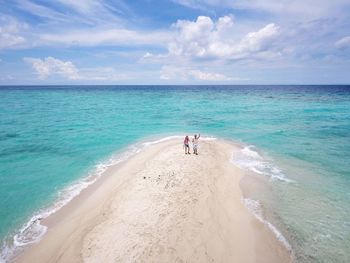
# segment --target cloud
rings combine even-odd
[[[273,47],[272,43],[279,36],[279,27],[272,23],[269,24],[257,31],[248,33],[240,40],[235,38],[234,29],[234,24],[232,16],[226,16],[220,17],[217,21],[213,21],[210,17],[204,16],[199,16],[196,21],[180,20],[173,26],[177,32],[176,33],[174,38],[168,45],[169,54],[175,56],[179,56],[195,58],[205,58],[222,59],[226,60],[235,59],[250,58],[254,56],[259,56],[259,52],[265,52]]]
[[[268,49],[271,43],[279,34],[279,27],[272,23],[271,23],[260,29],[259,31],[255,32],[248,33],[242,40],[239,44],[239,50],[251,51],[254,52]]]
[[[128,72],[119,72],[115,69],[111,67],[82,68],[78,69],[71,61],[65,61],[52,57],[47,57],[43,59],[37,58],[30,58],[26,57],[23,61],[30,63],[38,76],[38,78],[42,80],[46,79],[51,76],[59,75],[65,79],[71,80],[103,82],[104,81],[114,81],[129,80],[134,78]]]
[[[197,69],[193,69],[188,67],[180,67],[168,65],[162,67],[161,72],[160,78],[164,80],[188,80],[211,81],[223,81],[238,80],[240,79],[236,78],[229,77],[223,74],[203,71]]]
[[[337,42],[336,40],[335,46],[340,49],[342,49],[350,47],[350,36],[346,36],[348,37],[344,37],[340,39]]]
[[[82,1],[68,0],[47,1],[37,0],[23,0],[1,1],[4,5],[0,16],[0,50],[6,63],[2,70],[12,72],[17,63],[18,57],[27,56],[27,70],[37,73],[29,77],[44,79],[48,82],[56,79],[60,81],[71,80],[76,82],[125,80],[132,79],[141,83],[144,79],[160,81],[160,67],[163,79],[178,79],[217,81],[233,81],[237,79],[231,75],[258,77],[270,73],[274,76],[280,71],[282,75],[297,76],[306,75],[308,68],[328,67],[338,74],[339,69],[348,67],[349,55],[349,8],[345,8],[346,3],[350,8],[349,0],[319,0],[316,5],[313,0],[276,1],[272,0],[176,0],[162,2],[162,9],[173,11],[168,15],[156,15],[143,0],[136,5],[124,0],[86,0]],[[324,58],[333,58],[332,62],[322,63]],[[27,72],[20,67],[22,76],[27,77]],[[184,5],[175,7],[173,1]],[[64,59],[57,57],[57,54],[64,54]],[[189,7],[196,10],[190,10],[182,6]],[[11,49],[20,49],[16,53]],[[193,17],[197,13],[203,15]]]
[[[58,0],[58,2],[65,6],[79,15],[84,18],[87,22],[95,25],[118,24],[125,22],[121,15],[126,15],[126,14],[130,16],[130,10],[127,6],[123,1],[116,1],[92,0],[86,0],[82,1],[72,0]]]
[[[47,6],[41,5],[28,0],[22,0],[20,1],[16,1],[17,5],[17,7],[23,11],[27,12],[34,16],[42,18],[42,19],[53,20],[57,22],[66,22],[74,20],[70,15],[59,12],[52,9]]]
[[[39,79],[45,79],[50,76],[53,75],[59,75],[64,78],[71,80],[76,80],[80,78],[78,71],[78,70],[75,66],[71,61],[63,61],[56,58],[51,57],[47,57],[44,59],[26,57],[28,58],[24,58],[24,61],[30,63],[38,75]]]
[[[197,2],[199,1],[189,0],[172,0],[172,2],[182,5],[187,7],[196,9],[200,9],[203,5],[199,5],[201,4]]]
[[[226,75],[218,73],[208,72],[204,72],[200,70],[190,70],[188,74],[196,79],[206,81],[228,81],[233,79],[231,78],[226,76]]]
[[[70,7],[78,12],[83,13],[90,14],[94,12],[94,10],[99,9],[105,10],[104,9],[103,2],[102,2],[98,0],[86,0],[82,1],[70,0],[58,0],[58,2],[59,2]]]
[[[121,13],[126,12],[128,8],[120,1],[113,2],[113,6],[102,0],[86,0],[82,1],[68,0],[57,0],[54,4],[42,3],[36,0],[16,0],[16,7],[35,16],[40,17],[45,20],[40,22],[57,25],[62,23],[66,25],[75,26],[84,24],[87,25],[102,25],[120,23],[122,22]]]
[[[188,8],[200,10],[207,13],[211,13],[214,15],[215,15],[215,11],[214,11],[205,3],[202,2],[204,1],[190,0],[170,0],[174,3],[182,5]]]
[[[84,68],[79,70],[81,80],[92,81],[101,82],[118,81],[122,81],[134,79],[134,76],[128,72],[121,72],[111,67],[97,67],[95,68]]]
[[[113,5],[107,3],[107,1],[99,0],[86,0],[82,1],[70,0],[58,0],[60,3],[74,10],[78,13],[84,14],[87,15],[94,15],[98,14],[98,17],[106,16],[106,14],[108,18],[111,17],[117,18],[118,16],[114,13],[119,13],[123,12],[120,10],[123,10],[128,9],[126,5],[121,1],[113,1]]]
[[[11,17],[7,16],[4,16],[0,18],[0,49],[11,48],[24,44],[26,42],[25,38],[21,35],[21,31],[27,29],[28,26],[24,23],[20,23],[15,19]]]
[[[146,52],[138,61],[138,62],[143,63],[162,63],[166,62],[169,58],[169,54],[155,54],[148,52]]]
[[[54,3],[46,3],[36,0],[16,0],[14,4],[15,8],[29,15],[28,17],[35,17],[35,28],[33,25],[28,36],[27,45],[22,45],[21,48],[44,46],[47,47],[65,45],[65,47],[74,46],[87,46],[112,45],[136,46],[161,43],[168,33],[157,30],[146,30],[130,29],[130,21],[127,19],[133,19],[134,15],[128,6],[122,1],[86,0],[82,1],[68,0],[59,0]],[[25,16],[21,19],[27,19]]]
[[[327,18],[331,17],[335,18],[341,14],[345,11],[345,16],[346,14],[345,7],[349,7],[349,0],[335,0],[331,1],[327,0],[318,0],[316,5],[314,0],[303,0],[285,1],[263,0],[257,0],[253,1],[247,0],[239,0],[232,4],[234,6],[235,4],[239,7],[247,9],[251,9],[262,10],[280,17],[287,19],[295,20],[295,19],[304,21],[322,18]]]
[[[10,74],[5,75],[7,76],[0,76],[0,80],[3,81],[10,81],[16,79]]]
[[[234,0],[236,1],[228,0],[172,0],[172,1],[185,6],[197,9],[200,9],[221,6],[219,7],[230,8],[233,10],[241,10],[255,12],[263,12],[273,16],[282,18],[284,20],[288,19],[296,21],[297,20],[302,21],[328,17],[336,17],[341,13],[346,13],[344,8],[349,7],[349,0],[335,0],[331,1],[327,0],[318,0],[316,5],[314,0],[299,0],[287,1],[265,0]]]
[[[39,41],[44,45],[52,45],[63,44],[69,46],[87,46],[110,45],[125,45],[129,46],[148,45],[158,45],[165,44],[168,39],[169,41],[169,35],[167,32],[159,31],[144,32],[125,29],[102,29],[96,28],[94,29],[83,29],[75,31],[71,31],[52,34],[53,33],[39,35]]]

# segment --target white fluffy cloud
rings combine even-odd
[[[47,78],[51,76],[58,75],[66,79],[72,80],[89,81],[101,82],[106,81],[120,81],[129,80],[133,78],[129,73],[125,72],[120,72],[114,68],[108,67],[84,68],[79,69],[70,61],[65,61],[52,57],[47,57],[43,59],[37,58],[24,58],[24,61],[30,63],[38,76],[38,78],[42,80]]]
[[[72,80],[75,80],[80,78],[78,71],[78,70],[75,66],[71,61],[63,61],[56,58],[50,57],[46,57],[45,59],[35,58],[23,58],[26,62],[30,63],[40,79],[44,79],[52,75],[59,75],[64,78]]]
[[[173,30],[173,37],[168,44],[168,52],[161,54],[153,54],[148,52],[138,61],[143,63],[148,62],[165,65],[161,69],[160,78],[164,80],[180,80],[184,81],[189,80],[222,82],[229,81],[244,81],[245,79],[224,75],[222,70],[228,62],[236,60],[246,60],[253,61],[260,60],[269,61],[280,57],[284,47],[274,44],[280,35],[280,31],[279,27],[272,23],[266,25],[258,30],[243,34],[237,31],[232,16],[228,16],[221,17],[214,21],[210,17],[204,16],[199,16],[195,21],[183,20],[179,20],[172,26]],[[213,73],[210,69],[214,65],[218,71]],[[201,70],[197,68],[207,68],[210,70]],[[182,66],[185,63],[187,67]]]
[[[168,65],[162,67],[161,72],[160,78],[164,80],[189,80],[210,81],[223,81],[238,80],[238,78],[235,78],[229,77],[223,74],[211,72],[201,71],[201,70],[183,67],[179,67]]]
[[[203,16],[199,16],[196,21],[180,20],[173,26],[176,30],[176,35],[173,40],[168,45],[169,54],[171,55],[195,58],[208,58],[223,59],[227,60],[234,59],[250,58],[256,55],[258,56],[260,52],[265,52],[272,48],[272,42],[279,36],[279,27],[272,23],[267,25],[256,32],[250,32],[241,39],[236,39],[234,32],[234,24],[232,16],[226,16],[220,17],[217,21],[213,21],[210,17]]]
[[[20,23],[14,19],[10,17],[1,17],[0,20],[0,49],[9,48],[11,48],[25,43],[25,39],[21,34],[22,30],[27,28],[27,25],[23,23]]]
[[[335,44],[336,47],[341,49],[350,47],[350,36],[346,36],[348,37],[344,37],[338,40]]]

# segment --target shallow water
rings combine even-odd
[[[67,190],[78,191],[67,187],[81,178],[91,174],[90,182],[97,173],[102,171],[108,159],[114,154],[141,140],[172,135],[192,134],[196,132],[241,142],[243,151],[233,156],[233,162],[263,178],[270,191],[251,197],[259,199],[265,211],[263,215],[281,231],[292,247],[298,262],[350,262],[350,161],[350,86],[128,86],[124,87],[76,86],[59,87],[0,87],[0,238],[11,243],[13,235],[40,209],[48,207],[61,195],[68,196]]]

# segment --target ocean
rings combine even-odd
[[[124,161],[140,149],[157,140],[171,136],[191,135],[197,133],[207,136],[229,140],[241,145],[241,151],[232,153],[232,162],[248,172],[242,183],[245,204],[258,218],[269,226],[292,253],[296,262],[350,262],[350,86],[247,86],[22,86],[0,87],[0,224],[1,260],[6,261],[10,255],[25,245],[39,240],[46,230],[37,220],[58,210],[78,194],[80,190],[97,180],[109,165]]]

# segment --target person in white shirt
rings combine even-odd
[[[198,155],[198,139],[200,138],[200,134],[198,134],[198,138],[196,134],[195,133],[193,140],[192,139],[193,147],[193,153],[197,155]]]

